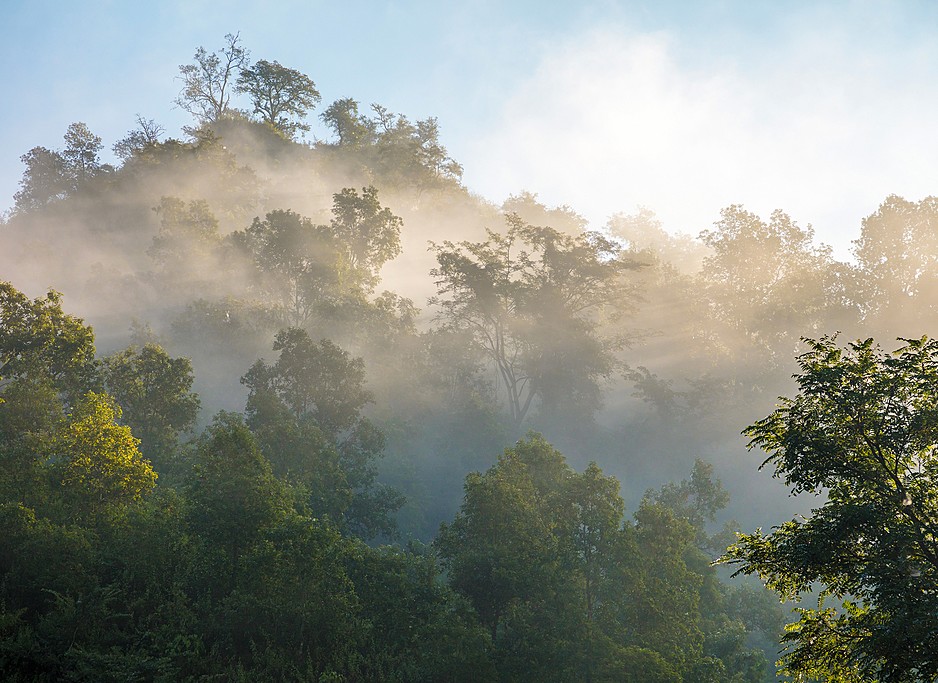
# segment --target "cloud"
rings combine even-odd
[[[505,100],[497,126],[479,135],[463,154],[469,187],[496,201],[523,188],[535,192],[548,204],[569,204],[599,226],[613,213],[645,205],[657,213],[667,229],[696,233],[713,223],[722,207],[738,202],[763,215],[781,207],[801,224],[813,223],[820,239],[834,245],[839,256],[847,257],[850,241],[858,236],[862,217],[871,213],[887,194],[894,192],[915,200],[936,190],[938,150],[932,115],[938,100],[938,90],[920,46],[910,46],[907,56],[865,50],[855,37],[833,36],[820,30],[794,31],[774,45],[766,45],[758,63],[687,49],[670,32],[635,34],[613,28],[595,28],[568,39],[544,56],[536,70]]]

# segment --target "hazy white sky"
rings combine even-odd
[[[36,144],[58,149],[68,123],[82,120],[110,146],[132,127],[137,113],[161,122],[173,136],[189,121],[185,113],[173,108],[179,64],[190,61],[196,46],[221,47],[223,34],[237,31],[255,59],[277,60],[314,78],[326,104],[343,96],[381,104],[412,118],[439,117],[444,144],[465,169],[467,187],[497,202],[523,189],[538,193],[548,205],[569,204],[599,227],[613,213],[647,206],[671,229],[695,234],[718,218],[720,207],[739,202],[762,215],[781,207],[846,257],[863,219],[891,192],[915,199],[938,192],[938,40],[938,2],[828,2],[726,1],[458,2],[257,2],[180,0],[152,3],[122,1],[0,0],[0,70],[5,96],[0,111],[0,209],[10,206],[23,169],[18,157]]]

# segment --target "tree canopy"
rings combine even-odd
[[[253,113],[260,115],[261,121],[270,125],[291,139],[297,131],[308,131],[310,126],[302,121],[313,108],[320,102],[321,98],[314,82],[307,76],[296,70],[285,67],[276,61],[259,60],[251,66],[242,67],[237,82],[237,90],[250,96],[253,107]]]
[[[788,673],[834,680],[900,682],[933,680],[938,674],[938,591],[938,549],[935,520],[938,515],[938,461],[934,450],[938,437],[938,342],[926,338],[906,340],[895,353],[886,353],[870,339],[840,346],[833,337],[806,341],[810,349],[799,356],[798,394],[746,430],[753,446],[764,448],[770,454],[766,461],[795,493],[823,497],[823,502],[808,518],[790,520],[770,533],[744,534],[723,558],[743,573],[756,573],[784,598],[797,598],[819,583],[822,591],[817,609],[799,609],[800,619],[788,628],[783,662]],[[834,599],[835,607],[825,607],[825,600]]]
[[[598,233],[563,234],[549,227],[528,225],[516,214],[506,216],[507,230],[503,233],[488,231],[488,239],[482,242],[441,243],[432,246],[439,265],[431,272],[436,280],[438,295],[430,302],[439,307],[439,319],[455,330],[465,330],[494,365],[513,422],[520,427],[536,399],[542,412],[550,414],[563,410],[576,410],[588,418],[599,405],[598,381],[612,373],[617,339],[602,336],[598,322],[619,315],[631,305],[627,272],[635,267],[617,244]]]

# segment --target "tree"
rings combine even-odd
[[[69,194],[70,186],[66,169],[66,162],[60,153],[37,145],[19,158],[27,166],[20,183],[20,188],[14,195],[16,211],[21,212],[38,209],[56,200],[65,198]]]
[[[253,392],[268,389],[274,391],[297,417],[308,414],[331,436],[336,437],[352,428],[359,419],[361,407],[372,401],[372,395],[364,387],[364,362],[359,358],[354,358],[326,338],[315,344],[306,331],[296,328],[278,332],[272,349],[281,353],[273,367],[259,360],[241,381]]]
[[[938,293],[938,197],[927,197],[918,202],[909,201],[895,195],[889,195],[874,213],[863,220],[860,237],[854,241],[854,251],[861,274],[863,311],[866,320],[875,323],[890,334],[915,326],[920,329],[926,319],[928,325],[934,324],[936,312],[935,298]]]
[[[73,191],[81,189],[89,179],[101,172],[102,168],[98,155],[103,146],[101,138],[91,132],[87,125],[81,122],[69,124],[64,137],[66,146],[62,152],[62,156],[74,184]]]
[[[100,164],[99,153],[103,146],[100,137],[93,134],[85,123],[76,122],[69,125],[64,136],[66,147],[61,151],[53,151],[43,147],[35,147],[20,158],[27,167],[20,182],[21,188],[14,196],[17,212],[37,209],[74,194],[86,186],[89,180],[101,174],[112,170],[111,166]]]
[[[190,392],[193,380],[191,362],[185,358],[171,358],[159,345],[148,343],[141,348],[132,347],[106,357],[102,364],[105,387],[122,408],[122,419],[140,440],[143,452],[152,460],[164,461],[172,453],[180,433],[192,428],[197,418],[200,402],[197,394]]]
[[[318,307],[337,297],[340,291],[341,275],[338,247],[323,226],[316,226],[310,219],[288,210],[278,210],[267,213],[265,219],[255,218],[251,226],[244,231],[234,233],[232,238],[252,259],[258,270],[258,287],[281,304],[290,324],[294,326],[304,325],[312,318]]]
[[[117,424],[122,412],[110,396],[91,392],[87,394],[77,405],[53,442],[53,460],[61,481],[75,501],[75,508],[93,516],[106,511],[117,509],[137,500],[153,489],[157,476],[148,461],[143,459],[137,447],[139,442],[132,434],[130,428]]]
[[[388,261],[400,254],[400,234],[402,219],[392,213],[389,208],[380,206],[375,186],[363,187],[360,195],[354,188],[345,188],[339,193],[333,195],[332,219],[328,230],[345,256],[345,263],[352,274],[351,280],[370,294],[377,283],[379,270]]]
[[[16,380],[48,381],[70,402],[76,401],[87,391],[97,386],[97,364],[94,358],[95,352],[93,331],[80,319],[65,313],[61,307],[61,295],[51,289],[46,296],[31,300],[7,282],[0,282],[0,395],[8,383]]]
[[[165,132],[165,128],[157,123],[152,119],[144,119],[139,113],[136,117],[137,127],[128,132],[126,136],[115,143],[112,147],[113,151],[121,160],[125,162],[149,148],[159,144],[159,137]]]
[[[239,34],[226,34],[224,47],[213,53],[209,53],[201,46],[195,51],[194,63],[178,66],[183,87],[175,101],[178,106],[194,116],[201,123],[210,123],[223,117],[229,110],[230,99],[240,72],[249,67],[249,52],[241,45]]]
[[[385,183],[420,185],[428,180],[435,181],[442,179],[459,181],[463,171],[462,166],[449,157],[446,148],[439,142],[439,124],[433,117],[413,123],[404,115],[394,114],[380,104],[372,104],[371,108],[375,115],[371,119],[363,118],[373,133],[374,157],[371,163],[379,178]]]
[[[498,463],[483,474],[472,473],[466,477],[464,502],[451,525],[442,525],[435,544],[447,570],[451,586],[471,602],[491,635],[499,668],[507,680],[514,680],[522,668],[529,679],[569,678],[568,668],[573,665],[567,648],[577,646],[575,634],[582,622],[582,613],[569,600],[580,584],[566,571],[560,504],[565,481],[572,475],[561,454],[536,434],[500,455]]]
[[[375,134],[375,127],[373,122],[363,115],[359,114],[358,102],[350,97],[334,101],[320,116],[324,123],[332,129],[338,139],[337,144],[344,147],[359,147],[373,141]]]
[[[280,304],[290,325],[296,327],[306,325],[318,313],[333,311],[344,303],[361,304],[366,294],[372,293],[379,279],[378,272],[385,263],[400,252],[401,219],[379,204],[375,187],[364,187],[360,195],[355,189],[346,188],[333,196],[332,220],[329,225],[316,225],[310,219],[288,210],[277,210],[268,213],[263,221],[256,217],[247,230],[234,232],[231,240],[253,260],[257,270],[257,287]]]
[[[189,517],[192,528],[224,549],[230,562],[235,563],[240,557],[266,530],[284,519],[289,508],[286,488],[272,474],[270,464],[260,451],[254,437],[238,414],[218,413],[197,447],[196,461],[187,489],[190,500]]]
[[[617,340],[600,334],[599,320],[617,317],[630,305],[625,273],[635,265],[625,258],[620,246],[599,234],[590,232],[569,236],[548,227],[529,226],[514,214],[507,215],[508,230],[503,234],[490,231],[485,242],[445,242],[433,246],[439,266],[430,272],[436,279],[438,294],[430,303],[439,306],[438,320],[450,329],[467,331],[494,366],[514,424],[520,426],[537,398],[543,414],[554,415],[567,410],[589,418],[600,403],[599,380],[612,372]]]
[[[851,322],[853,313],[848,295],[849,271],[832,259],[830,246],[813,244],[814,234],[812,227],[801,228],[784,212],[776,209],[767,222],[737,204],[721,210],[721,217],[712,230],[703,231],[699,238],[713,252],[704,259],[699,285],[708,295],[712,318],[728,326],[751,349],[746,361],[760,368],[775,367],[790,358],[801,334],[823,333],[834,319],[841,325]]]
[[[722,532],[711,537],[706,532],[706,523],[714,521],[716,514],[728,504],[729,496],[719,479],[713,480],[713,466],[698,458],[695,462],[690,479],[675,483],[666,483],[659,491],[646,493],[646,498],[669,508],[677,518],[687,520],[697,532],[697,544],[702,549],[721,549],[727,547],[726,537],[732,538],[735,522],[729,522]]]
[[[276,61],[260,60],[251,67],[245,66],[241,69],[237,83],[237,91],[250,95],[254,113],[260,115],[261,121],[268,124],[283,133],[286,137],[291,138],[299,131],[309,131],[309,125],[300,121],[320,102],[321,98],[314,82],[307,76],[299,71],[282,66]]]
[[[452,586],[474,605],[484,626],[489,629],[502,680],[665,681],[759,681],[758,670],[723,676],[732,667],[717,657],[704,655],[700,587],[707,581],[715,581],[714,571],[705,561],[700,568],[686,559],[696,537],[690,523],[676,518],[667,507],[645,500],[635,515],[635,524],[626,522],[618,482],[592,463],[581,474],[572,470],[558,451],[539,435],[532,433],[507,450],[487,472],[466,477],[464,502],[452,524],[442,526],[435,543]]]
[[[809,349],[798,357],[797,396],[784,400],[776,411],[744,430],[752,447],[759,446],[770,454],[765,461],[795,494],[823,496],[823,502],[809,517],[789,520],[766,535],[761,530],[741,537],[722,559],[738,567],[737,573],[756,573],[784,598],[797,599],[818,583],[823,588],[817,609],[799,609],[800,620],[786,628],[783,669],[793,675],[818,677],[833,681],[877,681],[888,683],[935,680],[938,666],[938,500],[938,342],[929,339],[907,340],[895,353],[887,354],[870,339],[840,347],[832,337],[806,341]],[[839,607],[825,607],[825,599],[833,598]]]
[[[326,339],[315,344],[304,330],[292,328],[278,333],[273,346],[281,354],[275,364],[269,365],[262,360],[257,361],[241,379],[250,391],[247,408],[249,424],[272,450],[270,459],[287,463],[307,486],[318,510],[340,514],[344,519],[333,519],[357,533],[372,536],[379,532],[392,533],[394,526],[391,515],[404,501],[395,490],[378,484],[374,461],[383,453],[385,437],[360,411],[373,396],[364,386],[364,363]],[[337,464],[332,453],[332,448],[338,453]],[[297,447],[306,451],[297,457]],[[325,490],[332,483],[333,491]]]
[[[210,256],[212,249],[219,245],[218,221],[205,200],[192,200],[187,203],[178,198],[163,196],[154,211],[160,216],[160,229],[147,252],[171,277],[182,279],[182,276],[197,276],[206,266],[204,259]]]

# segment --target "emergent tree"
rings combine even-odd
[[[179,70],[183,87],[175,101],[178,106],[191,114],[201,123],[211,122],[223,117],[229,109],[229,104],[239,73],[249,67],[249,52],[241,45],[239,34],[226,34],[224,47],[213,53],[208,53],[201,45],[196,51],[193,63],[180,65]]]
[[[251,99],[254,113],[260,116],[261,121],[268,124],[291,139],[298,131],[309,131],[309,125],[300,121],[320,102],[321,98],[314,82],[306,75],[294,69],[287,68],[275,61],[260,60],[251,67],[242,68],[237,83],[237,91],[248,94]]]
[[[548,227],[528,226],[516,214],[508,214],[506,233],[488,232],[488,239],[482,242],[444,243],[432,246],[439,265],[431,273],[436,279],[438,294],[430,302],[440,308],[438,318],[448,328],[468,331],[494,365],[514,423],[519,427],[537,398],[544,414],[577,407],[588,416],[600,403],[598,380],[613,371],[616,340],[600,333],[600,321],[619,315],[630,302],[625,272],[634,265],[625,257],[620,246],[594,231],[568,236]]]

